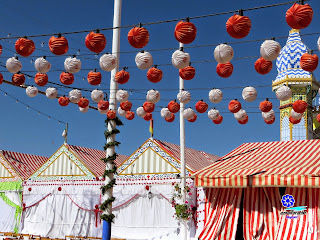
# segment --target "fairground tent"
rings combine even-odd
[[[100,187],[104,184],[101,177],[105,170],[106,164],[100,159],[106,157],[106,152],[94,149],[64,144],[54,153],[54,154],[25,181],[23,189],[23,203],[25,211],[23,213],[23,224],[22,233],[27,234],[31,234],[54,238],[64,238],[67,236],[102,237],[102,228],[100,218],[100,212],[98,208],[101,202],[101,192]],[[126,159],[126,156],[119,155],[116,160],[117,166]]]
[[[116,216],[114,225],[112,227],[112,236],[117,238],[134,239],[176,239],[180,229],[179,223],[173,216],[175,211],[170,202],[173,194],[173,184],[180,183],[179,175],[180,173],[180,146],[163,141],[150,138],[144,143],[125,161],[120,165],[117,171],[116,180],[117,184],[114,189],[114,196],[122,201],[117,206],[113,205],[113,212]],[[204,152],[187,148],[185,149],[186,171],[186,176],[189,176],[198,170],[214,162],[219,157]],[[189,222],[189,237],[195,237],[195,225],[202,220],[199,213],[202,209],[198,207],[198,212],[194,212],[194,217]],[[193,182],[190,178],[186,183],[192,190],[192,195],[189,200],[196,206],[198,197],[202,194],[201,189],[196,190],[193,186]]]
[[[33,155],[15,152],[0,150],[0,215],[1,213],[0,222],[0,232],[18,232],[22,210],[22,206],[21,202],[22,196],[22,185],[23,181],[27,179],[33,172],[45,162],[49,158],[40,156]]]
[[[236,239],[277,240],[320,240],[320,140],[300,140],[296,141],[266,142],[246,143],[235,149],[211,165],[195,173],[195,186],[206,187],[205,222],[204,228],[200,235],[200,240],[227,239],[232,240]],[[295,207],[306,206],[306,210],[295,212],[290,211],[281,205],[287,206],[280,196],[286,194],[292,195],[291,205]],[[305,215],[298,215],[305,212]]]

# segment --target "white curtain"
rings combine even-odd
[[[75,185],[71,184],[55,185],[51,185],[42,183],[37,185],[28,185],[24,186],[24,201],[26,209],[23,215],[24,220],[22,233],[33,234],[55,238],[63,238],[67,235],[76,236],[81,236],[100,237],[102,234],[102,227],[99,218],[95,212],[95,205],[100,205],[100,183],[96,185]],[[61,187],[61,191],[59,191],[59,187]],[[28,191],[30,187],[32,191]],[[96,222],[98,223],[96,228]]]
[[[14,231],[15,223],[15,216],[16,208],[12,207],[5,203],[1,197],[0,198],[0,216],[1,214],[0,221],[0,232],[12,232]]]

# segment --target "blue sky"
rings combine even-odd
[[[225,118],[222,124],[216,125],[207,117],[207,113],[198,114],[198,120],[193,123],[186,122],[186,146],[221,156],[227,153],[244,142],[278,141],[280,137],[279,110],[279,103],[270,87],[257,88],[259,99],[251,103],[244,102],[241,96],[242,88],[224,89],[230,87],[271,85],[277,74],[275,63],[271,72],[266,75],[259,75],[253,67],[257,58],[233,59],[234,71],[231,77],[224,79],[215,74],[216,62],[192,64],[196,69],[196,75],[193,80],[185,81],[185,89],[191,92],[192,100],[187,106],[193,107],[197,100],[203,99],[208,103],[210,108],[216,107]],[[1,28],[0,37],[6,37],[10,32],[12,36],[34,35],[112,27],[113,17],[113,1],[67,1],[57,0],[53,3],[37,0],[32,1],[12,0],[0,3]],[[29,109],[0,92],[0,108],[1,112],[0,129],[0,149],[48,156],[52,155],[63,142],[61,134],[65,126]],[[203,0],[196,3],[192,0],[133,1],[123,0],[122,25],[126,25],[188,17],[248,8],[282,2],[273,0],[241,1],[237,0],[221,1]],[[93,110],[84,114],[79,111],[77,105],[70,104],[66,107],[61,107],[56,100],[51,100],[42,95],[32,98],[27,97],[24,89],[2,84],[0,89],[16,97],[20,101],[56,118],[69,123],[69,131],[68,140],[70,144],[102,149],[105,142],[104,133],[105,128],[104,124],[105,116]],[[134,61],[136,53],[121,53],[120,58],[120,67],[128,67],[131,76],[129,82],[118,87],[132,90],[129,100],[133,102],[134,109],[142,105],[148,89],[159,89],[162,99],[158,104],[154,116],[154,126],[155,138],[174,143],[179,144],[179,125],[178,114],[174,123],[168,123],[159,115],[160,107],[165,107],[170,100],[176,98],[179,83],[177,70],[172,66],[159,66],[165,75],[158,84],[150,83],[146,77],[147,71],[138,69]],[[84,44],[86,33],[66,35],[69,42],[69,51],[65,56],[55,57],[49,52],[48,43],[49,37],[33,38],[37,50],[28,58],[19,57],[23,65],[22,69],[32,75],[36,74],[32,61],[38,56],[46,55],[52,66],[52,70],[48,73],[49,81],[60,83],[59,78],[65,58],[79,51],[83,69],[99,69],[98,59],[93,54],[81,56],[90,53]],[[273,37],[287,36],[290,29],[285,20],[285,14],[290,5],[244,12],[252,21],[251,33],[242,40],[265,39]],[[225,24],[231,14],[191,20],[197,28],[197,39],[187,46],[238,42],[230,37],[225,29]],[[121,132],[116,139],[122,143],[116,152],[130,156],[150,135],[148,122],[136,116],[131,122],[123,118],[124,126],[118,128]],[[145,26],[150,32],[150,42],[144,49],[179,48],[173,34],[176,22]],[[249,122],[245,125],[240,125],[228,111],[227,107],[229,100],[224,100],[218,104],[211,104],[208,98],[208,92],[212,87],[221,88],[225,99],[239,99],[249,116]],[[259,56],[261,42],[232,44],[236,58]],[[277,121],[272,125],[265,124],[258,108],[260,101],[267,97],[273,102]],[[191,61],[214,60],[213,51],[216,46],[185,49],[191,55]],[[302,30],[302,34],[318,32],[320,1],[308,1],[315,13],[311,25],[307,28]],[[2,64],[14,54],[15,39],[0,41],[0,44],[5,48],[0,58]],[[171,56],[174,50],[153,51],[154,64],[167,64],[171,62]],[[72,87],[77,88],[96,89],[84,79],[90,70],[80,70]],[[121,32],[120,52],[139,51],[130,46],[127,40],[127,34],[130,28],[123,28]],[[320,35],[302,37],[308,48],[316,49],[316,41]],[[112,42],[112,31],[103,31],[107,39],[107,45],[104,52],[111,52]],[[110,74],[102,71],[103,83],[100,88],[108,89],[110,81]],[[11,80],[12,74],[0,66],[0,71],[6,80]],[[34,80],[26,78],[26,84],[34,84]],[[285,45],[286,39],[279,39],[281,46]],[[208,88],[205,90],[192,90],[195,88]],[[39,87],[40,90],[45,90],[50,84],[45,87]],[[160,91],[169,88],[175,91]],[[315,76],[319,75],[319,68],[315,72]],[[59,93],[64,93],[65,89],[59,89]],[[87,91],[84,95],[90,97]]]

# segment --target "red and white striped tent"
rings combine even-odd
[[[40,156],[16,152],[10,151],[0,150],[0,211],[1,215],[0,220],[0,232],[18,232],[19,228],[21,214],[22,208],[21,198],[22,194],[22,184],[24,180],[28,179],[29,176],[49,158]]]
[[[107,155],[105,151],[66,144],[64,144],[24,182],[23,191],[23,200],[24,208],[22,233],[54,238],[64,238],[67,236],[82,236],[99,237],[102,233],[102,228],[99,216],[100,213],[98,207],[102,203],[101,187],[104,183],[102,176],[106,168],[106,164],[101,159]],[[119,154],[116,160],[116,165],[121,164],[127,157]]]
[[[313,240],[320,239],[320,140],[301,140],[295,141],[244,143],[209,166],[202,169],[194,174],[196,186],[206,187],[205,210],[204,228],[198,237],[202,240],[225,239],[233,240],[239,237],[237,232],[242,226],[237,226],[239,217],[241,200],[243,202],[243,238],[247,240],[251,239],[262,240]],[[281,213],[286,209],[282,206],[279,187],[286,187],[285,193],[293,196],[295,200],[294,207],[307,206],[307,211],[305,215],[288,215]]]
[[[121,199],[121,203],[114,205],[115,222],[112,228],[112,237],[123,239],[168,239],[172,240],[178,238],[179,227],[178,223],[173,216],[174,210],[170,202],[173,192],[173,184],[180,183],[179,175],[181,170],[180,159],[180,146],[167,142],[150,138],[145,142],[129,157],[118,167],[116,178],[117,184],[114,189],[114,194],[117,199]],[[186,176],[190,176],[198,170],[213,163],[220,157],[201,151],[185,148]],[[194,193],[190,199],[196,204],[198,194],[193,187]],[[188,181],[189,186],[193,186],[193,180]],[[189,235],[192,237],[192,230]]]

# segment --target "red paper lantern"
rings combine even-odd
[[[149,38],[149,34],[148,30],[142,27],[135,27],[131,29],[128,34],[128,40],[131,46],[135,48],[142,48],[148,44]]]
[[[181,21],[179,22],[178,22],[175,28],[175,30],[174,35],[177,41],[182,42],[180,43],[188,44],[194,41],[195,37],[196,39],[197,30],[194,24],[188,21],[185,22]]]
[[[74,81],[74,75],[72,73],[62,72],[60,76],[60,82],[63,84],[67,85],[71,85]]]
[[[132,103],[129,101],[124,101],[126,102],[122,102],[120,105],[121,109],[125,111],[130,111],[132,107]]]
[[[107,118],[110,119],[114,119],[116,116],[116,112],[112,110],[108,110],[107,114]]]
[[[269,112],[272,108],[273,107],[272,102],[271,102],[267,100],[260,102],[259,109],[263,112]]]
[[[107,42],[105,36],[101,33],[90,32],[86,37],[85,40],[85,44],[87,48],[93,52],[98,53],[99,53],[103,51],[105,47]]]
[[[249,33],[251,28],[251,21],[249,18],[249,17],[237,15],[238,14],[235,14],[229,18],[226,23],[226,29],[230,36],[234,38],[239,39],[246,37]]]
[[[63,189],[60,187],[58,187],[58,191],[61,191]]]
[[[148,192],[149,191],[150,187],[147,185],[146,184],[145,188]]]
[[[317,120],[320,124],[320,114],[318,114],[317,116]]]
[[[31,186],[30,188],[29,186],[28,191],[31,192],[32,190]]]
[[[149,69],[147,73],[147,77],[149,81],[155,83],[159,82],[162,78],[163,76],[163,72],[161,70],[154,67],[153,67]]]
[[[168,122],[173,122],[175,119],[175,114],[173,113],[171,113],[170,117],[164,119]]]
[[[102,100],[98,102],[98,108],[103,111],[107,110],[109,107],[109,102],[107,101]]]
[[[187,66],[189,67],[186,67],[182,69],[179,70],[179,75],[182,79],[186,80],[190,80],[194,78],[195,74],[195,68],[191,66]]]
[[[308,4],[302,5],[295,3],[287,10],[286,15],[286,20],[289,26],[294,29],[302,29],[307,27],[311,23],[313,16],[313,10]]]
[[[318,60],[319,60],[317,55],[316,54],[312,55],[307,53],[304,53],[301,57],[300,64],[301,68],[306,71],[312,72],[317,68],[318,64]]]
[[[289,120],[292,124],[296,124],[300,123],[301,119],[296,119],[292,118],[292,115],[291,117],[290,115]]]
[[[67,106],[68,105],[70,101],[68,97],[64,96],[60,96],[62,97],[59,97],[58,102],[61,106]]]
[[[152,113],[146,113],[146,114],[143,118],[145,119],[143,120],[150,121],[151,120],[153,116],[152,117]]]
[[[15,49],[17,53],[24,57],[30,56],[33,53],[35,49],[35,45],[33,41],[29,39],[24,38],[20,38],[16,41],[15,45]]]
[[[172,113],[177,113],[180,109],[180,104],[175,101],[170,101],[167,107],[168,107],[169,111]]]
[[[215,124],[219,124],[222,123],[223,119],[223,118],[220,114],[219,116],[216,120],[212,120]]]
[[[82,108],[87,108],[85,107],[89,106],[89,100],[86,98],[81,98],[78,103],[78,106]]]
[[[246,124],[248,121],[248,115],[246,115],[245,119],[241,120],[239,120],[237,121],[241,124]]]
[[[3,82],[3,76],[0,72],[0,84],[4,83]]]
[[[296,100],[292,105],[293,110],[298,113],[304,113],[308,106],[307,102],[306,102],[302,100]]]
[[[130,76],[129,72],[125,71],[126,70],[122,70],[118,72],[117,72],[115,76],[115,81],[120,84],[122,84],[127,83],[130,77]]]
[[[147,101],[143,104],[143,108],[146,113],[151,113],[153,112],[155,108],[155,104],[154,104],[150,102],[147,102]]]
[[[207,111],[208,107],[208,104],[206,103],[202,100],[198,101],[195,105],[195,109],[200,113],[203,113]]]
[[[229,62],[228,62],[224,64],[220,63],[217,64],[216,71],[219,76],[225,78],[227,78],[232,75],[233,69],[233,65]]]
[[[92,85],[99,85],[101,82],[102,76],[100,72],[96,72],[90,71],[87,76],[88,83]]]
[[[273,124],[275,121],[275,117],[270,120],[265,120],[264,119],[265,123],[269,124]]]
[[[228,107],[230,112],[234,113],[238,112],[241,108],[241,103],[239,101],[235,100],[231,100],[229,103]]]
[[[134,118],[135,116],[134,112],[130,111],[127,111],[126,116],[125,117],[129,120],[135,119]]]
[[[17,74],[13,74],[12,79],[12,83],[15,85],[19,86],[25,83],[25,78],[24,74],[23,74],[15,73]]]
[[[271,71],[272,67],[273,66],[272,61],[268,61],[261,57],[255,62],[254,68],[255,66],[255,69],[258,73],[263,75],[269,73]]]
[[[65,54],[68,50],[68,43],[67,39],[59,34],[59,36],[57,38],[53,36],[49,39],[49,48],[52,53],[56,55],[61,55]]]
[[[48,78],[47,74],[39,73],[38,72],[35,76],[35,83],[39,86],[45,86],[48,82]]]
[[[195,115],[190,119],[187,120],[190,122],[195,122],[197,119],[197,114],[193,114]]]

